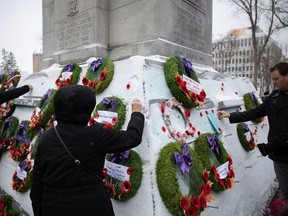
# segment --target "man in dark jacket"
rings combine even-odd
[[[262,104],[258,107],[249,111],[229,113],[224,111],[219,111],[218,114],[220,118],[229,118],[230,123],[244,122],[266,116],[268,117],[269,124],[268,143],[266,144],[257,144],[258,148],[263,156],[269,155],[269,158],[273,160],[274,168],[279,185],[281,191],[284,197],[284,201],[288,202],[288,63],[284,62],[280,62],[270,69],[273,84],[276,88]]]
[[[32,85],[28,84],[29,85],[25,85],[21,87],[15,88],[10,90],[4,91],[0,93],[0,104],[4,103],[19,97],[20,96],[28,92],[33,89]]]
[[[95,94],[89,87],[77,85],[73,85],[60,88],[54,96],[54,102],[55,114],[57,122],[57,130],[66,145],[75,158],[79,159],[82,165],[77,165],[62,144],[56,134],[55,129],[49,129],[41,138],[36,153],[35,162],[33,172],[33,181],[31,189],[30,197],[32,201],[34,216],[61,216],[65,215],[74,216],[85,215],[114,216],[112,204],[104,185],[103,180],[103,169],[106,153],[113,153],[122,152],[137,146],[141,143],[144,126],[144,116],[141,112],[141,103],[137,100],[132,101],[132,114],[126,131],[115,131],[104,127],[100,124],[96,124],[91,126],[86,126],[89,120],[96,103]]]

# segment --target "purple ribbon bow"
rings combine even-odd
[[[125,151],[120,153],[112,153],[111,155],[111,159],[113,163],[115,163],[119,164],[124,158],[127,159],[129,158],[130,154],[130,150]]]
[[[179,59],[183,62],[185,67],[187,71],[192,71],[193,70],[192,65],[192,63],[190,61],[186,60],[186,58],[181,55],[179,55]]]
[[[253,92],[250,92],[249,94],[252,101],[254,102],[255,100],[255,96]]]
[[[22,161],[20,165],[20,172],[21,172],[27,168],[28,166],[28,164],[24,161]]]
[[[248,125],[246,123],[242,123],[242,128],[243,128],[245,133],[250,131]]]
[[[40,126],[39,132],[41,136],[44,134],[45,130],[41,127]]]
[[[218,136],[219,135],[215,134],[212,136],[206,136],[206,138],[210,146],[210,148],[214,153],[215,151],[219,154],[220,154],[219,150],[218,141]]]
[[[65,71],[66,72],[71,72],[73,70],[74,64],[68,64],[67,66],[66,64]]]
[[[14,139],[19,141],[20,142],[27,142],[29,145],[31,141],[29,141],[31,140],[25,137],[27,129],[28,129],[28,123],[26,122],[22,122],[19,127],[19,129],[18,133],[14,135]]]
[[[187,143],[185,143],[182,149],[182,153],[181,156],[178,152],[174,152],[174,157],[176,165],[179,167],[182,173],[183,174],[191,172],[189,167],[192,163],[192,156],[190,156],[188,151],[188,147]]]
[[[91,64],[91,68],[93,72],[100,66],[102,65],[103,59],[104,58],[98,58],[98,59],[92,62]]]
[[[103,104],[104,105],[109,106],[113,109],[111,110],[114,110],[116,106],[116,99],[115,98],[111,100],[110,100],[107,98],[103,98],[102,102]]]
[[[11,126],[13,122],[13,119],[10,117],[6,118],[5,121],[4,130],[5,130]]]

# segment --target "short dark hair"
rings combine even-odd
[[[277,64],[269,69],[271,73],[272,72],[276,70],[278,70],[280,75],[284,76],[288,74],[288,63],[286,62],[281,62]]]

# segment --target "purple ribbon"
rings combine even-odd
[[[16,75],[16,71],[13,71],[11,74],[10,78],[14,77]]]
[[[110,100],[107,98],[103,98],[102,102],[103,104],[104,105],[109,106],[113,109],[111,110],[114,110],[116,106],[116,99],[115,98],[111,100]]]
[[[218,136],[219,135],[215,134],[212,136],[206,136],[206,138],[210,146],[210,148],[214,153],[215,151],[219,154],[220,154],[219,150],[218,141]]]
[[[179,55],[179,59],[183,62],[185,67],[187,71],[192,71],[193,70],[192,65],[193,64],[189,61],[185,59],[187,58],[183,57],[185,56]]]
[[[253,92],[250,92],[249,94],[252,101],[254,102],[255,100],[255,96]]]
[[[127,159],[129,158],[130,154],[130,150],[125,151],[120,153],[111,153],[111,159],[113,163],[115,163],[119,164],[124,158]]]
[[[20,172],[21,172],[27,168],[28,166],[28,164],[24,161],[22,161],[20,165]]]
[[[19,141],[20,142],[27,142],[29,145],[31,141],[29,141],[31,140],[25,137],[27,129],[28,129],[28,122],[22,122],[19,127],[19,129],[18,133],[14,135],[14,139]]]
[[[97,69],[98,69],[98,67],[102,65],[103,59],[104,58],[98,58],[98,59],[92,62],[91,64],[91,68],[93,72]]]
[[[13,119],[10,117],[6,118],[5,121],[4,130],[5,130],[11,126],[13,122]]]
[[[67,66],[66,64],[65,71],[66,72],[71,72],[73,70],[74,64],[68,64]]]
[[[192,163],[192,156],[190,156],[188,151],[188,147],[187,143],[185,143],[182,149],[182,153],[181,156],[178,152],[174,152],[174,157],[176,165],[179,167],[182,173],[183,174],[191,172],[189,167]]]
[[[248,126],[246,123],[242,123],[242,128],[243,128],[245,133],[250,131],[249,127]]]
[[[49,100],[50,97],[53,91],[51,90],[53,89],[48,89],[44,96],[44,101],[45,103],[48,99]]]
[[[39,132],[41,136],[44,134],[45,130],[41,127],[40,126]]]

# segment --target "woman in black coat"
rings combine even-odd
[[[24,85],[24,86],[12,89],[6,91],[0,92],[0,104],[4,103],[19,97],[20,96],[28,92],[33,89],[32,85],[28,84],[29,85]]]
[[[59,89],[55,95],[54,100],[55,114],[57,122],[57,130],[66,145],[71,152],[85,167],[75,164],[73,160],[59,140],[54,129],[50,129],[42,136],[37,149],[33,173],[33,182],[30,195],[35,216],[60,216],[67,215],[71,216],[88,215],[97,215],[110,216],[114,215],[112,204],[102,180],[102,174],[106,153],[112,153],[121,152],[137,146],[141,143],[144,124],[144,117],[141,112],[141,103],[137,100],[132,101],[132,114],[126,131],[115,131],[107,129],[100,124],[96,124],[91,126],[86,126],[89,120],[96,103],[95,95],[89,87],[77,85],[71,85]]]

